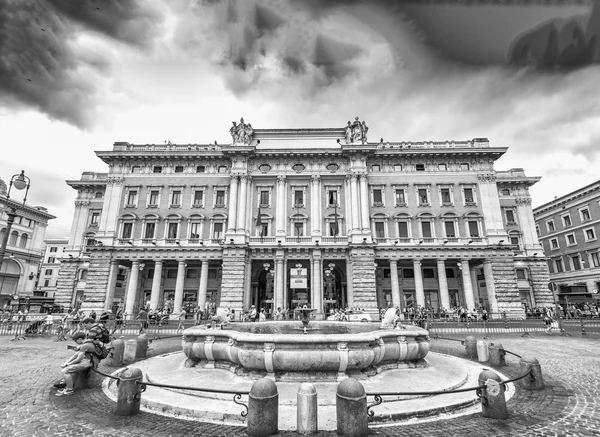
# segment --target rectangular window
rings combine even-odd
[[[551,249],[557,249],[559,248],[558,239],[554,238],[556,239],[551,239],[550,242]]]
[[[479,232],[478,221],[468,221],[469,233],[470,237],[479,237]]]
[[[92,225],[97,225],[99,222],[100,213],[97,212],[93,212],[91,216],[90,223]]]
[[[338,199],[338,195],[337,190],[330,190],[328,193],[328,205],[329,207],[333,207],[338,204],[337,203]]]
[[[294,206],[299,207],[304,205],[304,191],[302,190],[294,190],[293,199],[294,197]]]
[[[594,267],[600,267],[600,253],[598,252],[593,252],[595,253],[591,253],[592,262]]]
[[[46,269],[45,271],[45,275],[50,276],[52,275],[53,271],[52,269]]]
[[[398,172],[402,171],[402,165],[400,164],[395,164],[394,167],[394,171]]]
[[[174,173],[183,173],[184,171],[184,167],[182,166],[175,166],[174,171]]]
[[[447,268],[445,269],[446,273],[446,277],[449,278],[455,278],[455,270],[451,268]]]
[[[416,171],[425,171],[425,164],[416,164]]]
[[[409,237],[408,228],[408,222],[406,222],[400,221],[402,222],[398,222],[398,236],[401,238],[407,238]]]
[[[396,206],[405,206],[406,204],[406,199],[405,190],[403,189],[396,189],[395,192],[395,202]]]
[[[337,221],[332,221],[330,222],[329,223],[329,235],[332,236],[339,236],[338,223]]]
[[[560,259],[556,259],[555,262],[556,269],[557,273],[559,273],[563,272],[563,267],[562,260]]]
[[[50,281],[49,279],[45,279],[44,283],[44,287],[49,287]]]
[[[516,223],[515,218],[514,211],[511,209],[506,209],[505,212],[507,224],[512,225]]]
[[[190,238],[195,239],[201,238],[200,237],[200,233],[201,223],[191,223],[190,228]]]
[[[564,215],[566,216],[562,216],[563,227],[570,227],[572,224],[571,220],[570,215]]]
[[[223,223],[214,223],[213,228],[213,238],[216,239],[221,239],[223,236]]]
[[[372,165],[371,168],[371,172],[380,172],[380,166],[378,165]]]
[[[152,222],[147,222],[146,225],[145,231],[144,238],[149,239],[150,239],[154,238],[155,232],[156,224]]]
[[[568,245],[575,245],[576,243],[575,234],[568,234],[567,236],[566,234],[567,244]]]
[[[178,223],[168,223],[168,231],[167,238],[171,239],[175,239],[177,238],[178,228]]]
[[[423,268],[423,278],[430,279],[435,278],[435,273],[433,268]]]
[[[132,166],[131,169],[131,173],[139,173],[137,174],[141,173],[141,167],[139,166]]]
[[[546,222],[547,229],[549,233],[554,232],[555,230],[554,222],[551,220]]]
[[[582,223],[583,222],[591,220],[591,218],[590,213],[588,208],[584,208],[580,210],[579,210]]]
[[[581,261],[579,256],[577,255],[572,257],[573,269],[576,270],[580,270],[581,268]]]
[[[135,190],[133,190],[128,192],[127,203],[128,206],[133,206],[136,204],[137,196],[137,191]]]
[[[123,223],[122,234],[122,238],[124,239],[128,239],[132,237],[132,233],[133,223],[125,222],[127,223]]]
[[[193,205],[196,206],[202,206],[203,204],[203,191],[201,190],[196,190],[195,192],[194,190]]]
[[[51,263],[49,264],[55,263],[55,257],[49,257],[48,259],[48,263]]]
[[[172,192],[171,201],[171,206],[181,206],[181,198],[182,192],[179,190],[177,190]]]
[[[216,193],[216,203],[215,201],[216,206],[224,206],[225,204],[225,191],[223,190],[217,190]]]
[[[294,225],[294,236],[299,237],[303,236],[303,223],[299,222],[295,222]]]
[[[510,189],[502,189],[500,192],[502,196],[509,196],[511,194]]]
[[[470,204],[474,203],[473,189],[471,188],[464,188],[464,197],[465,203]]]
[[[412,269],[403,269],[403,278],[408,279],[414,279],[414,270]]]
[[[162,166],[154,166],[153,169],[153,173],[162,173]]]
[[[268,207],[269,205],[269,191],[267,190],[262,190],[264,191],[260,191],[260,206],[263,207]]]
[[[177,276],[177,269],[168,269],[167,272],[167,278],[172,279],[176,278]]]
[[[379,238],[385,238],[385,224],[382,222],[375,222],[375,229],[376,237]]]
[[[421,206],[430,204],[429,203],[428,194],[427,189],[423,189],[422,188],[418,189],[418,193],[419,205]]]
[[[268,236],[268,223],[263,223],[261,224],[260,235],[261,237]]]
[[[445,221],[444,224],[446,237],[448,237],[452,238],[456,237],[455,226],[454,222],[452,221]]]
[[[58,248],[56,247],[51,247],[50,250],[51,253],[56,253]]]
[[[515,246],[519,246],[520,244],[520,242],[519,237],[510,237],[510,244]]]
[[[422,222],[421,223],[422,237],[426,238],[430,238],[432,237],[432,233],[431,224],[429,221],[424,221]]]
[[[373,192],[373,198],[374,206],[381,206],[383,205],[383,201],[382,190],[380,189],[374,189]]]
[[[517,279],[521,279],[522,280],[527,279],[526,276],[525,270],[523,269],[516,269],[516,275]]]
[[[190,279],[194,279],[198,278],[198,269],[187,269],[186,274],[186,278]]]
[[[460,164],[460,169],[463,171],[467,171],[471,168],[470,167],[468,163],[464,163]]]
[[[438,164],[438,170],[441,171],[446,171],[447,169],[447,164]]]
[[[452,202],[451,199],[450,189],[448,188],[442,188],[441,190],[442,204],[445,205],[451,205]]]
[[[158,206],[159,194],[160,192],[157,190],[152,190],[150,191],[149,200],[149,206]]]
[[[200,166],[196,166],[196,173],[205,173],[205,166],[199,165]]]
[[[596,240],[595,232],[593,228],[591,228],[589,229],[584,230],[584,233],[586,241]]]
[[[224,174],[222,173],[227,173],[228,169],[227,166],[219,166],[218,169],[218,173]]]

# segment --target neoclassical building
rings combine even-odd
[[[495,171],[494,163],[508,148],[491,146],[487,139],[435,142],[368,142],[366,125],[357,119],[342,128],[278,129],[254,129],[242,120],[231,127],[232,142],[224,144],[145,144],[115,143],[112,150],[95,152],[108,168],[108,173],[83,173],[81,179],[66,182],[77,191],[72,231],[62,262],[55,299],[61,305],[101,309],[122,305],[130,315],[145,305],[179,312],[182,307],[205,306],[207,302],[238,310],[251,307],[290,308],[305,304],[324,313],[335,307],[359,307],[375,312],[380,307],[430,306],[436,309],[461,306],[520,316],[526,306],[552,306],[553,298],[548,289],[548,268],[535,231],[529,188],[540,179],[526,176],[523,170]]]

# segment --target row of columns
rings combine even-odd
[[[460,266],[463,292],[465,299],[465,304],[468,310],[475,309],[475,301],[472,275],[475,276],[469,265],[469,260],[465,259],[460,259]],[[446,309],[450,309],[450,302],[448,284],[446,274],[446,264],[444,259],[437,259],[438,280],[441,306]],[[484,260],[484,274],[489,303],[491,312],[498,312],[498,303],[496,299],[491,260]],[[421,260],[413,260],[414,277],[416,300],[418,306],[425,307],[425,299]],[[392,302],[393,306],[403,309],[401,303],[402,302],[398,277],[398,265],[396,260],[390,260],[391,285],[392,289]]]
[[[240,176],[232,176],[230,181],[229,196],[228,227],[228,232],[244,232],[246,229],[246,219],[248,191],[249,177],[245,175]]]
[[[139,308],[136,308],[136,299],[138,295],[139,287],[139,278],[141,261],[135,259],[132,263],[127,286],[125,301],[125,312],[128,314],[135,314]],[[183,305],[185,274],[186,261],[179,261],[176,279],[174,305],[173,312],[178,314],[181,310]],[[150,307],[153,311],[158,308],[161,289],[161,285],[163,261],[155,261],[150,300]],[[204,309],[206,301],[208,282],[208,269],[209,265],[208,261],[201,261],[201,269],[197,305]],[[119,266],[119,261],[115,260],[111,264],[107,294],[104,306],[107,311],[111,307],[114,296]]]

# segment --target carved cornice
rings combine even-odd
[[[516,204],[519,205],[525,205],[530,204],[532,203],[532,199],[529,197],[516,197],[515,200]]]
[[[124,180],[124,177],[120,176],[109,176],[106,181],[107,185],[122,185]]]
[[[496,174],[492,173],[488,173],[484,174],[479,174],[477,175],[478,179],[480,182],[495,183],[497,178],[496,179]]]
[[[89,207],[91,203],[89,200],[76,200],[75,203],[75,207],[78,208]]]

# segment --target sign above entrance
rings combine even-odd
[[[307,289],[307,268],[291,268],[290,271],[290,288],[298,288]]]

